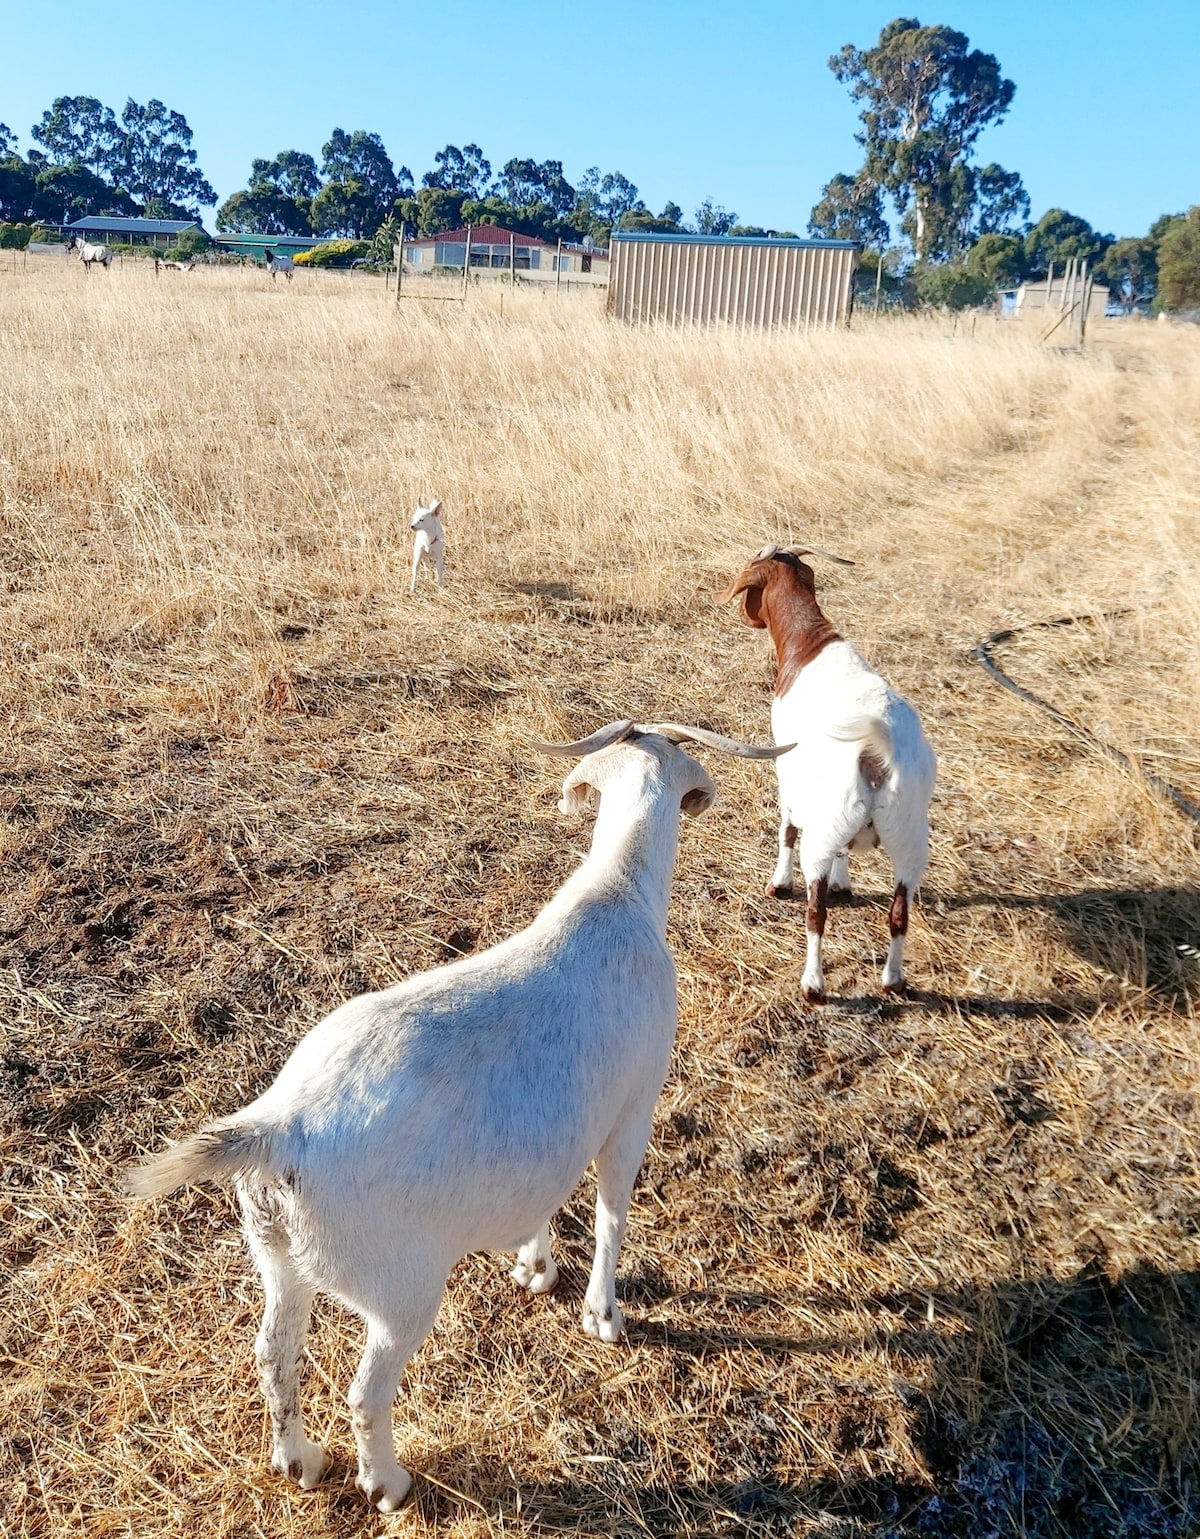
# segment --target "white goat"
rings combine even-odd
[[[816,600],[814,571],[799,558],[807,554],[828,555],[813,549],[790,551],[770,545],[761,550],[719,599],[723,602],[741,594],[743,618],[752,626],[769,629],[777,652],[777,672],[772,717],[775,740],[796,743],[795,751],[777,760],[781,813],[778,861],[766,893],[785,895],[792,891],[796,836],[800,833],[799,859],[806,885],[806,956],[801,985],[806,999],[819,1002],[826,995],[821,956],[828,893],[850,892],[848,852],[882,845],[893,864],[896,885],[889,911],[890,942],[881,982],[887,992],[904,988],[903,951],[909,916],[909,902],[928,864],[929,829],[928,810],[936,774],[936,760],[915,712],[828,622]]]
[[[277,274],[282,273],[290,284],[294,270],[294,263],[291,255],[278,255],[268,250],[265,254],[267,268],[274,282]]]
[[[441,500],[435,499],[427,506],[419,504],[413,515],[410,526],[414,534],[414,548],[412,570],[409,593],[415,592],[419,566],[424,559],[434,566],[438,587],[444,586],[445,536],[440,513]]]
[[[112,253],[109,247],[100,243],[94,243],[83,240],[78,243],[79,257],[84,267],[85,273],[89,274],[93,265],[98,263],[107,270],[112,260]]]
[[[201,1179],[236,1183],[249,1247],[262,1275],[266,1306],[255,1349],[274,1433],[272,1467],[310,1489],[325,1469],[326,1455],[302,1430],[298,1369],[314,1294],[324,1289],[365,1318],[365,1352],[349,1393],[361,1491],[383,1512],[396,1509],[410,1491],[411,1475],[396,1461],[390,1418],[400,1376],[434,1320],[449,1271],[463,1255],[482,1249],[519,1249],[513,1279],[534,1293],[547,1292],[557,1280],[548,1222],[593,1159],[597,1170],[596,1249],[582,1314],[585,1333],[615,1343],[624,1329],[613,1280],[627,1209],[671,1051],[677,1016],[675,968],[666,943],[667,909],[682,810],[698,815],[716,794],[707,772],[676,744],[691,739],[750,757],[774,758],[782,749],[753,749],[695,728],[620,722],[552,751],[582,758],[563,784],[561,810],[579,810],[598,792],[600,805],[589,855],[526,930],[484,952],[345,1003],[303,1037],[273,1084],[256,1100],[130,1171],[127,1185],[138,1195],[160,1195]]]

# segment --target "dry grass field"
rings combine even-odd
[[[588,1535],[1193,1536],[1200,1528],[1200,916],[1195,825],[984,676],[970,651],[993,628],[1085,612],[1095,623],[1024,635],[1001,652],[1017,678],[1200,797],[1200,350],[1196,329],[1111,325],[1079,356],[1062,356],[1001,325],[904,320],[805,338],[641,333],[608,325],[595,296],[477,293],[469,305],[387,304],[378,278],[300,273],[290,287],[240,268],[160,275],[131,263],[86,277],[77,263],[35,256],[24,273],[0,270],[0,1246],[0,1533],[165,1539]],[[772,771],[716,758],[717,807],[683,830],[670,936],[680,969],[681,1028],[621,1261],[629,1341],[617,1349],[584,1338],[576,1325],[590,1251],[587,1183],[555,1223],[563,1281],[548,1301],[518,1295],[497,1256],[465,1260],[400,1391],[397,1444],[418,1477],[414,1502],[394,1518],[372,1514],[356,1491],[344,1394],[360,1345],[356,1320],[320,1306],[306,1376],[307,1412],[335,1465],[313,1494],[274,1478],[252,1353],[259,1299],[227,1196],[204,1188],[152,1205],[117,1196],[122,1164],[256,1093],[313,1021],[350,994],[487,945],[525,923],[585,849],[590,831],[554,808],[562,768],[530,747],[623,716],[688,720],[754,739],[769,732],[770,647],[711,596],[764,541],[812,540],[859,563],[818,572],[829,616],[915,701],[940,758],[932,865],[909,941],[910,997],[880,998],[888,868],[860,860],[857,899],[830,912],[828,1006],[801,1005],[802,907],[762,897],[775,846]],[[428,492],[445,500],[450,586],[408,596],[408,511]]]

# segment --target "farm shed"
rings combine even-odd
[[[244,233],[222,233],[213,238],[219,250],[261,261],[269,251],[277,256],[291,255],[310,250],[323,242],[318,238],[256,232]]]
[[[1001,306],[1001,314],[1007,317],[1045,319],[1044,313],[1061,310],[1068,298],[1066,278],[1060,274],[1047,281],[1027,282],[1013,291],[1006,291]],[[1089,289],[1087,319],[1088,323],[1104,318],[1109,298],[1109,289],[1106,285],[1092,284]],[[1005,304],[1009,294],[1013,295],[1011,301]]]
[[[724,322],[742,326],[800,329],[815,325],[831,326],[846,322],[850,314],[852,280],[859,260],[856,242],[757,237],[724,237],[613,231],[608,304],[609,314],[625,321],[706,324]]]
[[[404,239],[403,247],[405,266],[415,271],[431,271],[436,267],[463,267],[470,236],[470,268],[474,271],[494,269],[500,272],[509,270],[511,256],[516,271],[526,278],[553,281],[560,272],[570,279],[603,283],[608,277],[608,251],[573,243],[551,241],[507,230],[495,223],[443,232],[434,235]]]
[[[112,244],[147,245],[163,250],[174,244],[185,231],[199,231],[203,228],[197,220],[172,220],[111,216],[87,216],[63,227],[66,234],[72,234],[95,243]]]

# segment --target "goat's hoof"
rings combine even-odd
[[[787,899],[793,897],[793,888],[790,884],[786,885],[782,884],[778,885],[773,882],[769,882],[765,889],[765,896]]]
[[[540,1295],[551,1292],[556,1286],[559,1280],[559,1271],[553,1259],[546,1258],[543,1262],[530,1265],[520,1261],[511,1269],[510,1276],[519,1286],[532,1293]]]
[[[827,896],[830,901],[841,899],[849,899],[852,895],[852,888],[849,884],[837,886],[830,885]]]
[[[908,984],[906,979],[902,976],[894,980],[885,978],[882,982],[881,987],[884,994],[895,997],[905,997],[908,992]]]
[[[803,999],[810,1004],[822,1004],[826,1002],[826,993],[824,985],[816,986],[804,985],[802,989]]]
[[[389,1480],[367,1477],[360,1473],[355,1484],[371,1506],[384,1513],[395,1512],[403,1506],[411,1494],[413,1486],[412,1476],[403,1467],[397,1466],[398,1474]]]
[[[611,1308],[599,1311],[585,1303],[582,1321],[584,1333],[596,1339],[612,1344],[620,1342],[626,1333],[623,1313],[615,1303]]]
[[[319,1484],[329,1464],[329,1459],[323,1447],[319,1444],[303,1440],[297,1453],[280,1450],[275,1451],[272,1461],[272,1467],[275,1472],[288,1478],[305,1490],[311,1490]]]

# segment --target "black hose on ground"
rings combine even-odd
[[[1093,749],[1102,754],[1169,800],[1183,815],[1200,825],[1200,806],[1167,780],[1149,771],[1118,749],[1107,743],[1030,690],[1019,684],[999,666],[992,654],[993,648],[1029,630],[1044,629],[1094,622],[1097,617],[1092,615],[1076,615],[1055,618],[997,631],[978,643],[974,650],[974,657],[997,684],[1049,716]],[[1123,610],[1104,614],[1103,619],[1116,619],[1131,612]]]

